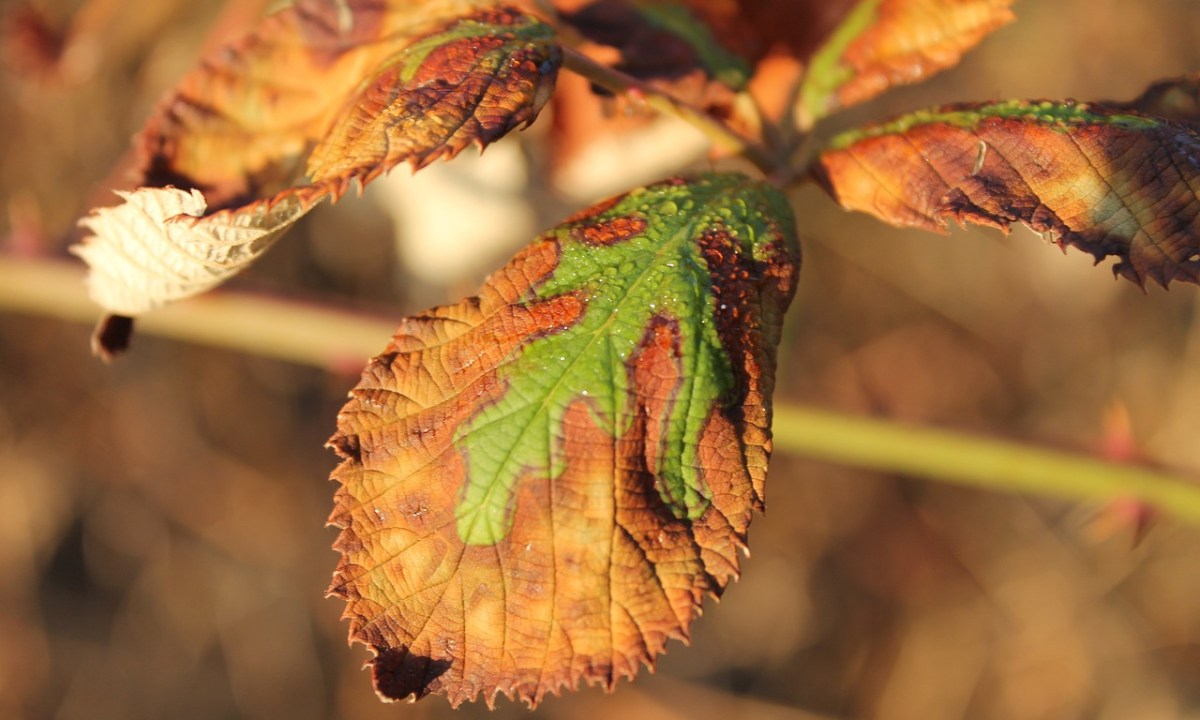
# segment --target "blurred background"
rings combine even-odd
[[[398,707],[379,704],[361,667],[367,651],[346,645],[340,601],[322,598],[336,559],[327,527],[334,456],[322,448],[358,367],[318,369],[139,335],[131,353],[106,367],[88,353],[89,327],[0,309],[0,718],[91,720],[154,718],[471,718],[488,712],[473,705],[452,713],[440,697]],[[848,469],[779,454],[769,474],[769,514],[756,520],[743,577],[697,625],[690,649],[676,644],[657,669],[609,696],[593,688],[547,702],[536,713],[546,718],[890,718],[1031,720],[1200,718],[1200,531],[1164,517],[1137,543],[1137,510],[989,493]],[[1192,286],[1142,292],[1074,251],[1065,256],[1029,232],[956,231],[947,238],[897,230],[842,212],[812,187],[794,193],[806,260],[781,355],[777,399],[1157,463],[1200,473],[1200,296]],[[604,151],[546,181],[545,119],[518,139],[411,178],[402,168],[358,198],[318,209],[234,286],[398,317],[460,296],[542,228],[598,196],[707,161],[687,128],[659,125]],[[265,2],[39,0],[40,22],[3,0],[5,42],[0,94],[0,253],[63,258],[77,218],[101,198],[132,137],[159,96],[213,40],[244,29]],[[834,121],[841,126],[941,102],[1002,98],[1131,98],[1152,80],[1200,69],[1200,3],[1189,0],[1023,0],[1017,23],[996,33],[958,67],[921,86],[897,90]],[[494,718],[527,716],[525,708],[501,701]]]

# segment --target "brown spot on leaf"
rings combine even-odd
[[[664,450],[671,412],[683,379],[680,328],[677,320],[660,315],[653,318],[639,347],[629,364],[629,385],[635,412],[642,420],[645,439],[643,450],[646,469],[657,477],[660,469],[660,453]],[[669,498],[670,489],[659,483],[655,491]],[[682,499],[672,499],[681,503]]]
[[[434,691],[439,680],[449,669],[452,663],[447,660],[435,660],[431,658],[412,654],[405,648],[376,648],[378,655],[372,662],[372,673],[377,690],[381,697],[390,700],[402,700],[408,698],[419,699]]]
[[[703,234],[700,244],[710,274],[718,335],[729,357],[736,384],[728,403],[727,415],[711,415],[704,428],[700,447],[702,467],[727,468],[726,455],[743,456],[754,488],[756,509],[763,509],[766,466],[771,449],[769,400],[774,388],[775,353],[782,321],[778,308],[786,307],[795,291],[797,264],[782,264],[756,260],[745,252],[738,240],[726,230],[718,229]]]
[[[579,225],[571,231],[580,242],[593,246],[608,246],[615,245],[640,235],[645,231],[647,224],[644,218],[637,216],[621,216]]]

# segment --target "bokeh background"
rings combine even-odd
[[[158,718],[438,718],[454,716],[439,697],[400,707],[378,703],[360,666],[368,653],[346,645],[340,601],[322,598],[336,559],[327,527],[334,456],[321,448],[356,372],[352,367],[313,368],[140,335],[132,353],[107,367],[90,357],[86,326],[0,309],[0,717],[87,720]],[[1200,531],[1164,516],[1140,543],[1125,509],[983,492],[832,466],[779,454],[768,478],[769,514],[756,520],[743,577],[697,625],[690,649],[676,644],[656,671],[607,695],[593,688],[545,703],[536,713],[545,718],[827,718],[1031,720],[1200,718]],[[781,356],[779,400],[983,433],[1085,452],[1126,453],[1200,474],[1200,297],[1192,286],[1140,291],[1074,251],[1065,256],[1029,232],[957,231],[945,238],[894,229],[839,211],[815,189],[795,192],[806,262]],[[462,295],[522,242],[596,195],[705,162],[687,130],[664,126],[592,156],[557,189],[546,183],[545,119],[517,141],[409,179],[408,170],[308,219],[235,285],[246,289],[400,316]],[[40,35],[2,0],[7,38],[0,82],[0,253],[62,259],[79,215],[96,201],[154,101],[215,37],[238,31],[265,3],[105,0],[36,2],[52,30],[75,22],[76,35],[55,64],[55,33]],[[836,121],[843,125],[940,102],[1015,97],[1130,98],[1151,80],[1200,68],[1200,3],[1190,0],[1022,0],[1017,23],[993,35],[958,67],[919,87],[900,89]],[[502,701],[494,717],[525,717],[526,709]],[[487,714],[471,705],[458,718]]]

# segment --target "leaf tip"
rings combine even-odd
[[[428,695],[436,689],[438,681],[451,667],[451,661],[412,654],[406,647],[387,648],[374,645],[370,647],[376,655],[369,662],[377,694],[385,702],[407,701],[414,702]]]
[[[92,353],[106,363],[110,363],[119,355],[125,352],[130,345],[134,328],[134,318],[117,314],[109,314],[101,318],[92,334],[90,342]]]

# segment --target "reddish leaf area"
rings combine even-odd
[[[140,156],[135,182],[139,187],[121,206],[96,211],[83,222],[92,232],[76,250],[90,265],[89,284],[92,297],[109,312],[132,316],[212,288],[250,264],[302,216],[328,195],[339,196],[355,183],[361,185],[407,160],[419,169],[435,159],[453,157],[472,142],[482,147],[512,130],[533,121],[552,91],[562,55],[549,26],[510,7],[484,5],[472,0],[302,0],[268,17],[249,35],[217,51],[183,79],[152,116],[137,141]]]
[[[650,24],[634,3],[624,0],[596,0],[581,3],[576,0],[557,0],[555,4],[563,11],[562,19],[578,31],[589,41],[616,49],[621,57],[615,67],[639,79],[668,81],[676,80],[695,72],[703,72],[699,52],[686,39],[668,30]],[[710,8],[708,13],[697,13],[697,18],[713,28],[732,25],[732,31],[719,35],[719,42],[732,48],[745,50],[750,38],[738,36],[738,18],[730,3],[721,3],[725,8]],[[694,13],[698,8],[689,7]]]
[[[617,217],[579,226],[574,232],[576,237],[588,245],[597,246],[614,245],[629,239],[645,231],[647,224],[643,218],[635,217]]]
[[[471,143],[487,145],[520,126],[531,124],[551,94],[562,54],[556,45],[535,42],[508,52],[512,37],[501,34],[490,36],[471,35],[444,42],[430,52],[410,79],[403,77],[406,68],[389,68],[380,73],[353,102],[353,110],[340,118],[309,159],[309,172],[315,183],[332,183],[335,195],[343,194],[354,180],[364,184],[407,160],[418,170],[441,157],[452,157]],[[468,22],[513,29],[528,23],[528,17],[512,9],[498,9],[474,14]],[[440,34],[454,34],[460,22],[441,30]]]
[[[420,167],[438,157],[451,157],[472,141],[486,144],[519,125],[531,122],[550,93],[559,61],[557,46],[542,41],[516,50],[512,63],[498,62],[502,46],[513,41],[501,29],[530,23],[529,17],[511,8],[481,10],[467,2],[416,2],[409,8],[384,0],[303,0],[266,18],[253,33],[221,50],[184,78],[151,118],[137,141],[141,156],[136,186],[201,189],[212,212],[273,196],[309,174],[343,192],[351,176],[367,181],[406,159]],[[445,34],[445,44],[433,49],[416,69],[392,64],[405,47]],[[496,26],[492,34],[455,38],[453,32],[465,23]]]
[[[818,174],[831,193],[845,207],[872,213],[889,222],[943,232],[949,220],[1003,228],[1020,221],[1064,246],[1076,246],[1097,258],[1118,257],[1114,272],[1140,285],[1148,278],[1164,286],[1173,280],[1200,281],[1200,205],[1195,188],[1200,188],[1200,134],[1190,125],[1120,114],[1100,106],[1044,103],[949,106],[929,115],[930,119],[893,132],[867,130],[858,141],[822,154]],[[977,113],[978,117],[968,125],[965,119]]]
[[[863,102],[896,85],[917,82],[958,63],[964,53],[974,47],[986,36],[1014,19],[1010,6],[1014,0],[881,0],[874,22],[847,47],[839,62],[853,74],[848,81],[837,88],[836,106],[844,108]]]

